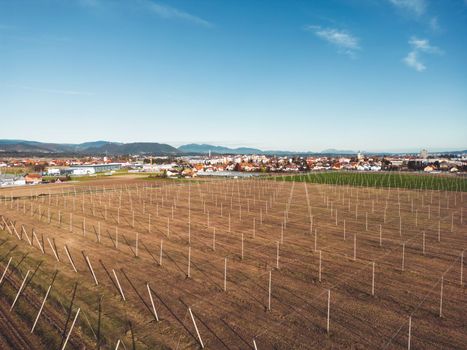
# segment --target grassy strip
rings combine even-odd
[[[277,181],[286,181],[305,182],[326,184],[345,185],[371,187],[376,187],[417,189],[451,191],[467,192],[467,177],[451,175],[429,174],[415,174],[396,172],[380,172],[376,173],[362,172],[355,172],[331,171],[329,172],[312,172],[312,173],[278,176],[273,178]]]

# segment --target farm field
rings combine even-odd
[[[101,180],[5,189],[0,190],[0,347],[4,349],[118,349],[375,349],[464,349],[467,342],[467,294],[465,286],[465,250],[467,242],[465,178],[447,187],[405,185],[404,179],[396,187],[344,180],[309,181],[296,177],[265,179],[213,179],[201,181],[146,180],[120,176]]]
[[[465,177],[454,174],[433,174],[415,173],[387,172],[371,172],[351,171],[347,172],[339,171],[325,171],[323,172],[311,172],[306,174],[277,176],[276,179],[279,180],[328,184],[348,185],[353,186],[401,188],[429,190],[452,191],[467,191],[467,181]]]

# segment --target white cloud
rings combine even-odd
[[[443,51],[439,48],[435,46],[431,45],[428,39],[421,39],[414,36],[409,39],[408,43],[413,48],[403,60],[406,65],[414,69],[419,72],[423,72],[426,68],[425,64],[419,60],[422,53],[435,54],[443,54]]]
[[[419,72],[423,72],[426,68],[426,67],[423,63],[419,61],[418,54],[416,51],[412,51],[408,53],[408,54],[403,60],[407,66],[408,66],[414,69]]]
[[[323,28],[319,26],[310,25],[305,27],[305,29],[312,32],[319,38],[324,40],[333,45],[337,47],[339,53],[343,53],[351,57],[355,57],[355,51],[360,50],[359,39],[350,33],[346,31],[341,30],[334,28]]]
[[[213,27],[212,23],[201,18],[191,14],[169,6],[151,2],[147,2],[147,3],[150,10],[157,15],[162,18],[169,19],[174,19],[186,21],[195,24],[207,27]]]
[[[428,53],[441,54],[443,53],[442,50],[435,46],[431,45],[428,39],[420,39],[414,36],[410,38],[409,43],[411,45],[413,49],[424,52]]]
[[[425,14],[427,6],[427,4],[426,0],[389,0],[389,2],[400,9],[408,12],[413,15],[418,16]]]

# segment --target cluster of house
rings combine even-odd
[[[30,173],[25,175],[7,174],[0,174],[0,187],[17,186],[30,185],[34,185],[42,183],[42,175],[37,173]]]
[[[138,171],[156,173],[161,173],[169,177],[187,177],[213,175],[233,175],[237,176],[241,173],[251,173],[296,172],[337,170],[358,171],[393,171],[456,172],[467,172],[467,158],[422,158],[418,156],[393,156],[389,157],[375,156],[365,156],[360,153],[352,157],[345,156],[333,157],[325,156],[291,157],[284,156],[278,157],[259,155],[214,156],[206,157],[199,156],[174,158],[158,164],[144,164],[132,171]]]
[[[81,176],[102,174],[111,175],[115,172],[125,168],[129,172],[142,172],[165,177],[189,177],[214,175],[219,176],[243,176],[250,174],[281,172],[291,173],[296,172],[336,170],[359,171],[409,171],[467,173],[467,155],[432,157],[425,150],[418,155],[366,156],[359,152],[356,156],[298,156],[236,155],[185,156],[175,157],[149,157],[131,156],[125,159],[112,159],[108,157],[97,157],[78,159],[16,159],[0,160],[0,186],[5,186],[34,184],[42,182],[42,176],[57,179],[65,179],[75,176]],[[17,169],[16,173],[22,173],[27,175],[9,175],[10,171],[3,171],[11,168]]]

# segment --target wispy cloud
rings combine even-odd
[[[335,28],[324,28],[320,26],[314,25],[305,26],[305,30],[312,32],[316,36],[321,39],[326,41],[336,47],[339,53],[345,54],[353,58],[355,57],[356,51],[361,49],[359,43],[359,39],[350,33],[346,31]]]
[[[389,0],[390,4],[391,3],[398,8],[409,13],[409,14],[417,16],[421,16],[425,13],[427,8],[427,4],[426,0]]]
[[[429,53],[442,54],[442,50],[439,48],[435,46],[431,45],[428,39],[420,39],[414,36],[410,38],[409,43],[413,48],[414,49],[420,51]]]
[[[156,3],[149,1],[146,2],[148,9],[160,17],[165,19],[169,19],[185,21],[194,24],[206,27],[212,27],[213,25],[212,23],[206,20],[195,15],[189,13],[170,6],[159,3]]]
[[[143,9],[152,13],[162,18],[167,19],[183,21],[197,25],[207,27],[213,27],[213,23],[193,14],[165,4],[152,1],[153,0],[128,0],[120,3],[121,4],[133,9]],[[76,0],[79,5],[84,7],[106,9],[104,8],[109,8],[116,3],[108,0]]]
[[[426,70],[426,66],[420,61],[418,56],[419,56],[417,51],[412,51],[408,53],[408,54],[403,60],[406,65],[414,69],[419,72],[424,72],[422,71]]]
[[[408,42],[412,49],[402,61],[409,67],[414,69],[419,72],[422,72],[426,70],[426,66],[420,59],[421,54],[425,53],[432,54],[443,54],[443,51],[439,48],[435,46],[431,45],[428,39],[422,39],[412,36]]]
[[[438,16],[432,14],[429,10],[429,0],[386,0],[399,10],[399,11],[404,17],[409,18],[418,22],[423,23],[430,28],[432,32],[438,33],[442,31],[442,26],[440,23]]]

